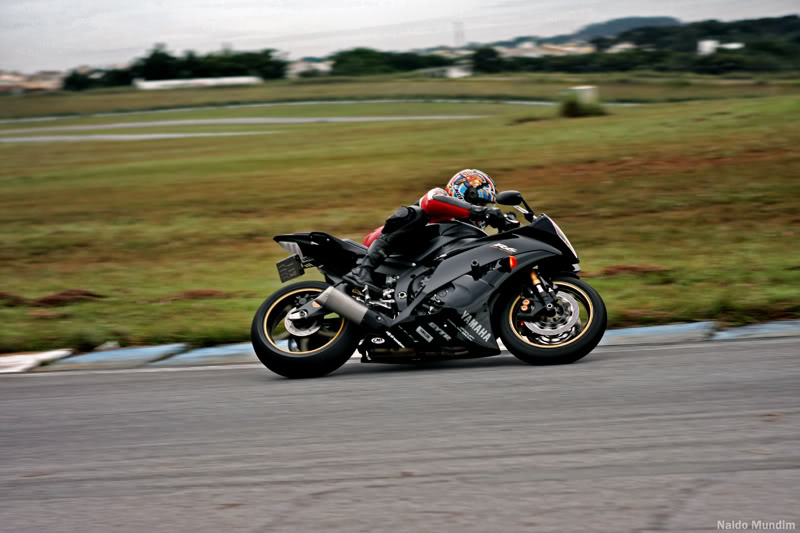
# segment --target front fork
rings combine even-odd
[[[540,277],[535,270],[531,270],[530,275],[532,287],[526,287],[526,292],[530,293],[527,297],[523,299],[521,308],[517,316],[524,321],[534,320],[535,316],[542,312],[550,313],[554,313],[557,300],[552,285]]]

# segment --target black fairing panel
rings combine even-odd
[[[519,228],[513,231],[520,235],[539,240],[543,242],[551,245],[561,251],[566,261],[571,264],[578,263],[579,259],[575,256],[570,248],[562,241],[557,232],[554,221],[546,215],[542,214],[531,224]]]
[[[503,271],[499,268],[499,260],[509,257],[509,252],[492,246],[483,246],[450,258],[440,263],[427,280],[424,287],[408,306],[400,306],[401,311],[396,320],[397,326],[391,330],[419,350],[418,344],[439,343],[443,346],[464,345],[471,350],[493,353],[499,351],[492,325],[489,301],[496,292],[496,288],[519,270]],[[528,244],[536,250],[516,254],[520,267],[529,266],[543,260],[560,256],[560,252],[547,244],[534,241]],[[425,267],[418,267],[406,273],[398,283],[398,287],[405,287],[409,277],[421,275]],[[481,272],[477,279],[473,275],[472,263],[476,261]],[[430,314],[430,309],[433,302],[438,310]],[[516,245],[523,241],[532,239],[516,239]],[[418,327],[423,327],[423,332],[416,331]],[[428,328],[424,328],[424,322],[428,323]],[[434,325],[442,329],[441,333]]]
[[[411,347],[418,351],[437,351],[454,348],[460,346],[472,353],[490,355],[501,353],[491,326],[489,299],[493,293],[491,287],[482,280],[475,280],[468,275],[455,280],[440,292],[444,294],[441,299],[443,307],[440,311],[434,314],[413,315],[409,313],[402,313],[390,331],[406,347]],[[420,296],[417,301],[424,300],[425,296]]]
[[[426,291],[435,290],[451,280],[472,272],[472,262],[477,262],[479,268],[486,270],[499,260],[506,258],[510,255],[508,251],[488,244],[455,255],[441,262],[426,284]],[[530,239],[503,239],[495,243],[517,250],[513,255],[521,262],[527,260],[527,254],[536,254],[537,258],[541,258],[562,255],[557,249],[544,243]]]
[[[479,239],[486,237],[486,233],[473,225],[457,221],[449,221],[440,223],[428,224],[419,236],[414,236],[413,240],[407,243],[401,254],[404,258],[416,263],[423,262],[444,253],[466,245]]]

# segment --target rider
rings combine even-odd
[[[453,176],[445,189],[433,188],[414,205],[400,208],[386,220],[385,224],[367,235],[363,243],[369,247],[367,253],[353,270],[344,276],[344,280],[353,287],[360,289],[366,286],[375,288],[375,283],[372,277],[373,271],[392,253],[392,249],[401,241],[416,234],[427,224],[457,219],[471,222],[482,229],[487,223],[497,225],[504,218],[499,208],[486,207],[496,201],[496,188],[492,179],[486,174],[476,169],[464,169]]]

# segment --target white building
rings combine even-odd
[[[457,59],[466,57],[471,55],[473,51],[468,49],[460,48],[441,47],[427,52],[421,52],[430,55],[434,55],[451,59]]]
[[[494,48],[502,58],[536,58],[544,56],[557,56],[578,55],[592,53],[597,50],[593,45],[580,43],[566,43],[561,45],[547,44],[539,44],[529,41],[523,41],[520,45],[515,47],[495,46]]]
[[[697,53],[700,55],[707,55],[714,54],[718,49],[735,50],[744,48],[746,44],[737,42],[729,43],[721,43],[717,40],[702,40],[698,42]]]
[[[546,55],[536,43],[529,41],[525,41],[515,47],[495,46],[494,49],[501,57],[508,58],[518,57],[527,58],[537,58]]]
[[[224,86],[253,85],[263,83],[263,81],[260,77],[252,76],[238,76],[234,77],[201,78],[187,79],[181,79],[150,81],[139,79],[134,79],[134,86],[139,89],[146,90],[152,90],[199,87]]]
[[[636,44],[629,42],[622,42],[614,45],[605,50],[606,53],[620,53],[632,50],[637,48]]]
[[[304,75],[328,75],[331,73],[333,66],[333,61],[314,61],[300,60],[291,62],[287,65],[286,77],[291,79],[298,78]]]
[[[468,77],[473,74],[471,66],[464,64],[456,65],[436,67],[431,67],[423,69],[414,70],[413,72],[437,78],[445,78],[454,79]]]
[[[56,71],[42,71],[32,74],[25,74],[14,72],[0,71],[0,92],[11,92],[15,93],[29,91],[51,91],[61,89],[63,82],[64,73]]]

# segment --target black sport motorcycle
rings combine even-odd
[[[294,255],[277,263],[282,283],[301,276],[307,268],[318,268],[327,282],[301,281],[281,288],[263,303],[252,320],[251,339],[257,356],[266,367],[288,379],[324,376],[342,366],[357,350],[363,362],[408,363],[436,360],[484,357],[501,354],[498,336],[510,353],[530,364],[565,364],[579,360],[596,347],[606,330],[607,316],[604,302],[595,290],[579,278],[579,260],[573,246],[555,222],[545,214],[536,215],[518,191],[505,191],[497,195],[497,203],[515,207],[529,223],[523,226],[513,213],[507,213],[495,224],[500,232],[490,235],[473,225],[457,221],[428,224],[416,244],[399,254],[391,256],[374,272],[381,292],[350,290],[342,279],[366,253],[366,246],[321,232],[291,234],[274,236],[279,245]]]

